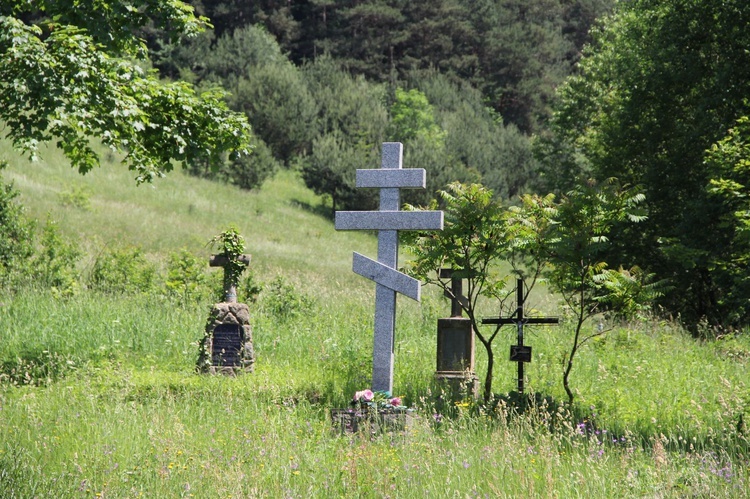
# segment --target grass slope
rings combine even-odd
[[[110,162],[83,178],[65,165],[55,150],[44,151],[45,162],[30,164],[9,152],[7,144],[0,146],[12,164],[5,177],[14,181],[29,215],[42,220],[50,213],[68,237],[76,238],[87,251],[84,271],[106,247],[140,245],[156,263],[183,247],[208,259],[206,241],[232,223],[245,235],[258,277],[266,284],[281,274],[306,301],[301,314],[290,317],[273,313],[268,296],[252,307],[257,372],[236,378],[201,376],[192,373],[209,302],[182,306],[163,296],[111,296],[86,292],[65,301],[40,292],[24,292],[0,298],[0,361],[43,383],[26,385],[22,376],[0,383],[0,497],[573,497],[747,497],[750,474],[746,429],[750,344],[746,335],[705,343],[692,339],[673,323],[650,321],[619,328],[580,351],[572,381],[579,394],[573,415],[553,401],[565,397],[561,385],[562,362],[570,340],[570,327],[533,329],[526,342],[534,347],[534,361],[527,366],[528,385],[547,401],[519,416],[502,404],[487,418],[469,401],[455,405],[440,403],[433,384],[436,319],[449,312],[447,302],[428,290],[420,306],[400,298],[397,328],[395,391],[417,408],[415,422],[407,432],[380,436],[332,434],[328,409],[345,406],[354,391],[366,387],[370,376],[373,286],[351,272],[351,251],[374,255],[376,240],[369,234],[336,232],[321,211],[321,199],[310,193],[293,173],[284,172],[257,192],[247,192],[174,173],[150,186],[135,186],[128,171]],[[509,392],[514,388],[515,364],[499,362],[494,383],[496,392]],[[496,351],[501,360],[514,338],[511,331],[497,339]],[[552,297],[541,294],[534,305],[548,311]],[[484,353],[478,349],[478,372],[484,373]],[[69,201],[88,197],[89,210]]]

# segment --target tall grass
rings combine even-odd
[[[449,404],[434,383],[436,319],[448,313],[450,305],[433,290],[425,290],[422,305],[399,300],[394,391],[415,408],[415,422],[403,433],[340,435],[331,428],[329,409],[346,406],[353,393],[368,386],[371,373],[373,285],[351,273],[351,251],[374,254],[375,240],[370,234],[337,233],[319,208],[321,200],[306,190],[292,172],[286,172],[251,194],[176,173],[152,186],[136,187],[122,167],[110,164],[84,178],[58,163],[55,151],[47,152],[48,163],[29,165],[13,158],[10,173],[31,216],[43,219],[50,211],[68,236],[82,242],[90,264],[100,250],[115,245],[139,245],[156,264],[183,247],[208,259],[207,240],[233,222],[245,236],[255,272],[265,289],[251,309],[256,362],[255,372],[234,378],[196,375],[194,369],[210,301],[187,305],[156,291],[147,295],[112,295],[86,291],[66,299],[33,289],[1,296],[0,311],[0,497],[578,497],[747,497],[749,471],[747,430],[749,339],[741,335],[712,342],[697,342],[673,323],[654,321],[625,325],[586,346],[577,356],[571,384],[577,389],[576,408],[563,408],[562,369],[571,336],[571,326],[527,328],[527,343],[534,347],[533,361],[526,369],[531,404],[520,414],[503,396],[495,408],[481,408],[469,400]],[[495,392],[505,395],[515,388],[515,364],[502,361],[516,333],[510,329],[496,340]],[[285,315],[269,285],[278,275],[307,301],[297,314]],[[554,296],[536,292],[530,305],[554,313]],[[477,371],[483,373],[487,359],[477,350]],[[69,201],[87,195],[91,205]]]

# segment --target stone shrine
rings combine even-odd
[[[236,269],[241,269],[249,265],[251,255],[241,255],[229,256],[223,254],[211,256],[210,267],[224,267],[224,302],[213,305],[206,324],[204,336],[200,343],[197,371],[207,373],[234,374],[241,372],[252,372],[254,368],[254,355],[249,308],[247,304],[237,302],[236,287],[239,276]],[[234,273],[229,269],[235,269]]]

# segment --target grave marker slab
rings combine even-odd
[[[379,211],[363,211],[359,212],[337,211],[335,217],[335,230],[378,230],[378,253],[376,261],[355,253],[353,261],[353,271],[376,282],[372,390],[391,393],[393,376],[395,320],[396,312],[396,293],[401,293],[419,301],[419,282],[397,271],[398,247],[398,230],[443,230],[443,212],[400,212],[400,188],[426,188],[426,173],[424,169],[402,169],[403,147],[402,143],[382,143],[381,170],[356,170],[356,187],[380,188],[380,200]]]
[[[214,329],[212,339],[212,364],[217,367],[241,367],[242,335],[240,324],[219,324]]]

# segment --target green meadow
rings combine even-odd
[[[355,391],[369,387],[375,286],[351,271],[352,251],[375,255],[374,234],[334,231],[328,201],[311,193],[294,172],[284,171],[253,193],[175,172],[151,185],[136,186],[129,171],[110,158],[85,177],[68,167],[54,149],[44,150],[42,162],[30,163],[1,144],[10,165],[2,176],[22,193],[19,200],[41,228],[48,216],[57,221],[62,235],[83,250],[78,267],[85,285],[99,256],[118,248],[139,247],[162,279],[147,293],[118,294],[86,289],[66,298],[34,286],[0,295],[0,498],[150,497],[242,498],[252,497],[750,497],[749,377],[750,343],[747,333],[706,341],[689,336],[674,320],[655,318],[613,326],[613,331],[585,345],[577,356],[571,382],[576,392],[575,407],[566,407],[561,374],[573,331],[555,297],[538,285],[531,298],[531,308],[564,318],[560,326],[527,328],[527,344],[533,345],[533,361],[525,366],[530,397],[521,405],[514,403],[516,365],[505,360],[516,331],[501,332],[494,346],[497,358],[493,387],[499,401],[488,408],[470,398],[450,402],[434,382],[437,319],[449,315],[451,305],[433,289],[425,288],[421,304],[399,297],[394,389],[414,411],[413,423],[401,432],[341,434],[333,430],[329,410],[346,407]],[[202,260],[213,283],[221,270],[208,268],[209,240],[232,224],[245,236],[253,278],[263,289],[250,307],[256,360],[254,373],[231,377],[195,374],[198,345],[213,298],[177,300],[162,286],[169,256],[184,249]],[[483,378],[486,361],[483,349],[477,348],[477,372]]]

